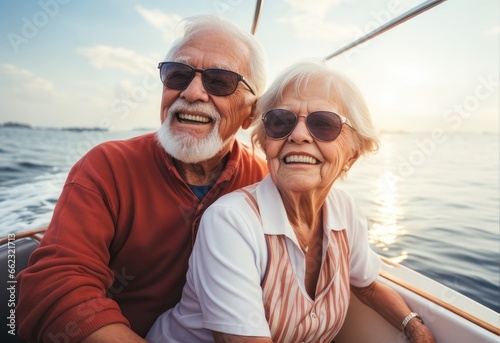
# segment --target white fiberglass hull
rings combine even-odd
[[[412,309],[422,317],[425,323],[432,331],[438,343],[496,343],[500,342],[500,314],[468,298],[445,286],[401,265],[392,263],[384,258],[383,268],[379,277],[380,281],[392,287],[403,296]],[[400,331],[393,327],[372,310],[360,302],[356,297],[352,294],[350,309],[344,325],[341,331],[335,339],[335,343],[399,343],[409,342]]]

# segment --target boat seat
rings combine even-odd
[[[11,310],[15,310],[15,305],[17,305],[17,284],[15,283],[14,276],[27,267],[29,258],[31,254],[39,244],[39,240],[29,237],[25,237],[10,241],[0,246],[0,282],[2,289],[0,293],[0,317],[5,324],[1,325],[0,336],[0,342],[10,342],[14,343],[26,341],[17,336],[17,318],[15,318],[15,311],[12,315]],[[16,324],[15,328],[8,325],[12,323]],[[14,270],[10,269],[14,265]]]

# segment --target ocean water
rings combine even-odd
[[[471,134],[451,133],[436,137],[426,133],[408,134],[382,134],[381,147],[377,153],[361,159],[354,165],[345,180],[337,182],[336,186],[345,189],[353,196],[369,223],[371,245],[375,251],[444,284],[500,313],[500,282],[499,263],[500,259],[499,216],[499,134]],[[147,131],[113,132],[15,128],[0,127],[0,238],[9,233],[44,227],[48,224],[69,169],[89,149],[102,141],[126,138],[142,134]]]

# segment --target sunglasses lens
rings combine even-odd
[[[324,141],[332,141],[336,139],[340,133],[342,128],[342,122],[339,116],[332,112],[322,111],[317,111],[319,112],[314,112],[308,115],[306,119],[308,128],[310,132],[316,139]]]
[[[297,116],[292,112],[287,110],[279,109],[268,111],[263,118],[263,122],[266,134],[271,138],[278,139],[283,138],[287,136],[291,133],[295,126],[297,121]]]
[[[205,89],[208,93],[218,96],[226,96],[232,94],[236,89],[240,78],[238,74],[231,71],[219,69],[207,69],[202,71],[192,68],[191,66],[175,62],[166,62],[161,64],[160,71],[160,78],[162,82],[166,87],[178,90],[183,90],[187,88],[194,77],[196,71],[202,72],[202,78]]]
[[[333,141],[338,137],[342,129],[342,118],[333,112],[325,111],[318,111],[309,114],[306,118],[306,124],[310,133],[315,139],[323,141]],[[266,113],[263,117],[263,121],[265,132],[270,138],[279,139],[287,137],[294,129],[298,120],[298,116],[294,113],[290,111],[282,109],[275,109]]]
[[[226,96],[232,94],[236,89],[239,81],[238,74],[234,73],[230,71],[219,69],[208,69],[204,71],[203,79],[203,83],[206,91],[214,95],[219,96]]]
[[[183,90],[187,88],[194,76],[194,70],[190,67],[186,65],[174,62],[168,62],[162,64],[160,71],[160,78],[163,84],[167,87],[178,90]]]

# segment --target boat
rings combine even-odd
[[[0,294],[1,301],[0,310],[0,316],[5,322],[0,333],[0,341],[8,343],[26,342],[18,337],[17,334],[15,307],[17,303],[16,286],[16,282],[15,277],[19,272],[27,267],[30,255],[37,248],[42,237],[46,229],[42,228],[21,233],[12,233],[0,239],[0,261],[2,268],[0,268],[0,279],[5,288]]]
[[[421,274],[392,261],[380,255],[382,262],[382,268],[379,277],[379,281],[394,288],[405,300],[413,310],[419,313],[425,323],[433,333],[438,343],[498,343],[500,339],[500,314],[457,292],[446,286],[428,278]],[[15,281],[12,276],[27,267],[30,255],[39,244],[45,229],[38,229],[18,234],[12,234],[0,239],[0,264],[9,268],[0,268],[0,281],[7,286],[7,292],[2,292],[0,311],[1,318],[6,318],[7,330],[2,330],[0,337],[0,342],[24,342],[19,337],[15,336],[16,331],[15,322],[15,295],[9,289],[15,289]],[[398,330],[392,326],[373,310],[360,302],[355,296],[351,294],[351,301],[346,320],[341,330],[335,339],[335,343],[371,343],[408,342],[404,335]]]
[[[475,343],[500,342],[500,314],[444,285],[387,258],[380,256],[382,263],[382,267],[379,277],[379,281],[395,289],[415,312],[417,312],[432,332],[439,343],[466,342]],[[386,322],[382,317],[351,294],[351,301],[349,311],[345,322],[341,330],[335,339],[335,343],[401,342],[409,342],[402,332]],[[430,9],[444,2],[446,0],[430,0],[424,2],[356,40],[346,45],[325,57],[325,60],[329,60],[363,43]]]
[[[382,268],[378,277],[379,281],[395,289],[416,313],[417,312],[433,333],[438,343],[500,343],[500,314],[442,284],[385,257],[381,256]],[[15,320],[16,282],[13,277],[28,265],[29,256],[39,244],[45,229],[36,230],[12,234],[0,239],[0,265],[8,267],[0,267],[0,279],[8,288],[1,293],[0,315],[8,321],[0,333],[0,342],[24,342],[16,334]],[[360,302],[355,296],[351,294],[351,301],[346,320],[340,332],[335,338],[335,343],[371,343],[408,342],[407,338],[397,329],[392,326],[373,310]],[[443,2],[444,0],[427,1],[383,25],[366,35],[325,57],[327,61],[358,45],[363,43],[424,12]],[[261,13],[263,1],[257,0],[251,33],[255,35]]]
[[[455,291],[444,285],[428,278],[421,274],[381,256],[382,267],[378,280],[395,289],[409,305],[412,310],[418,313],[434,335],[437,343],[469,342],[474,343],[500,342],[500,314]],[[360,302],[355,296],[351,295],[351,302],[347,317],[343,327],[335,339],[335,343],[368,343],[409,342],[402,333],[387,322],[373,310]]]

